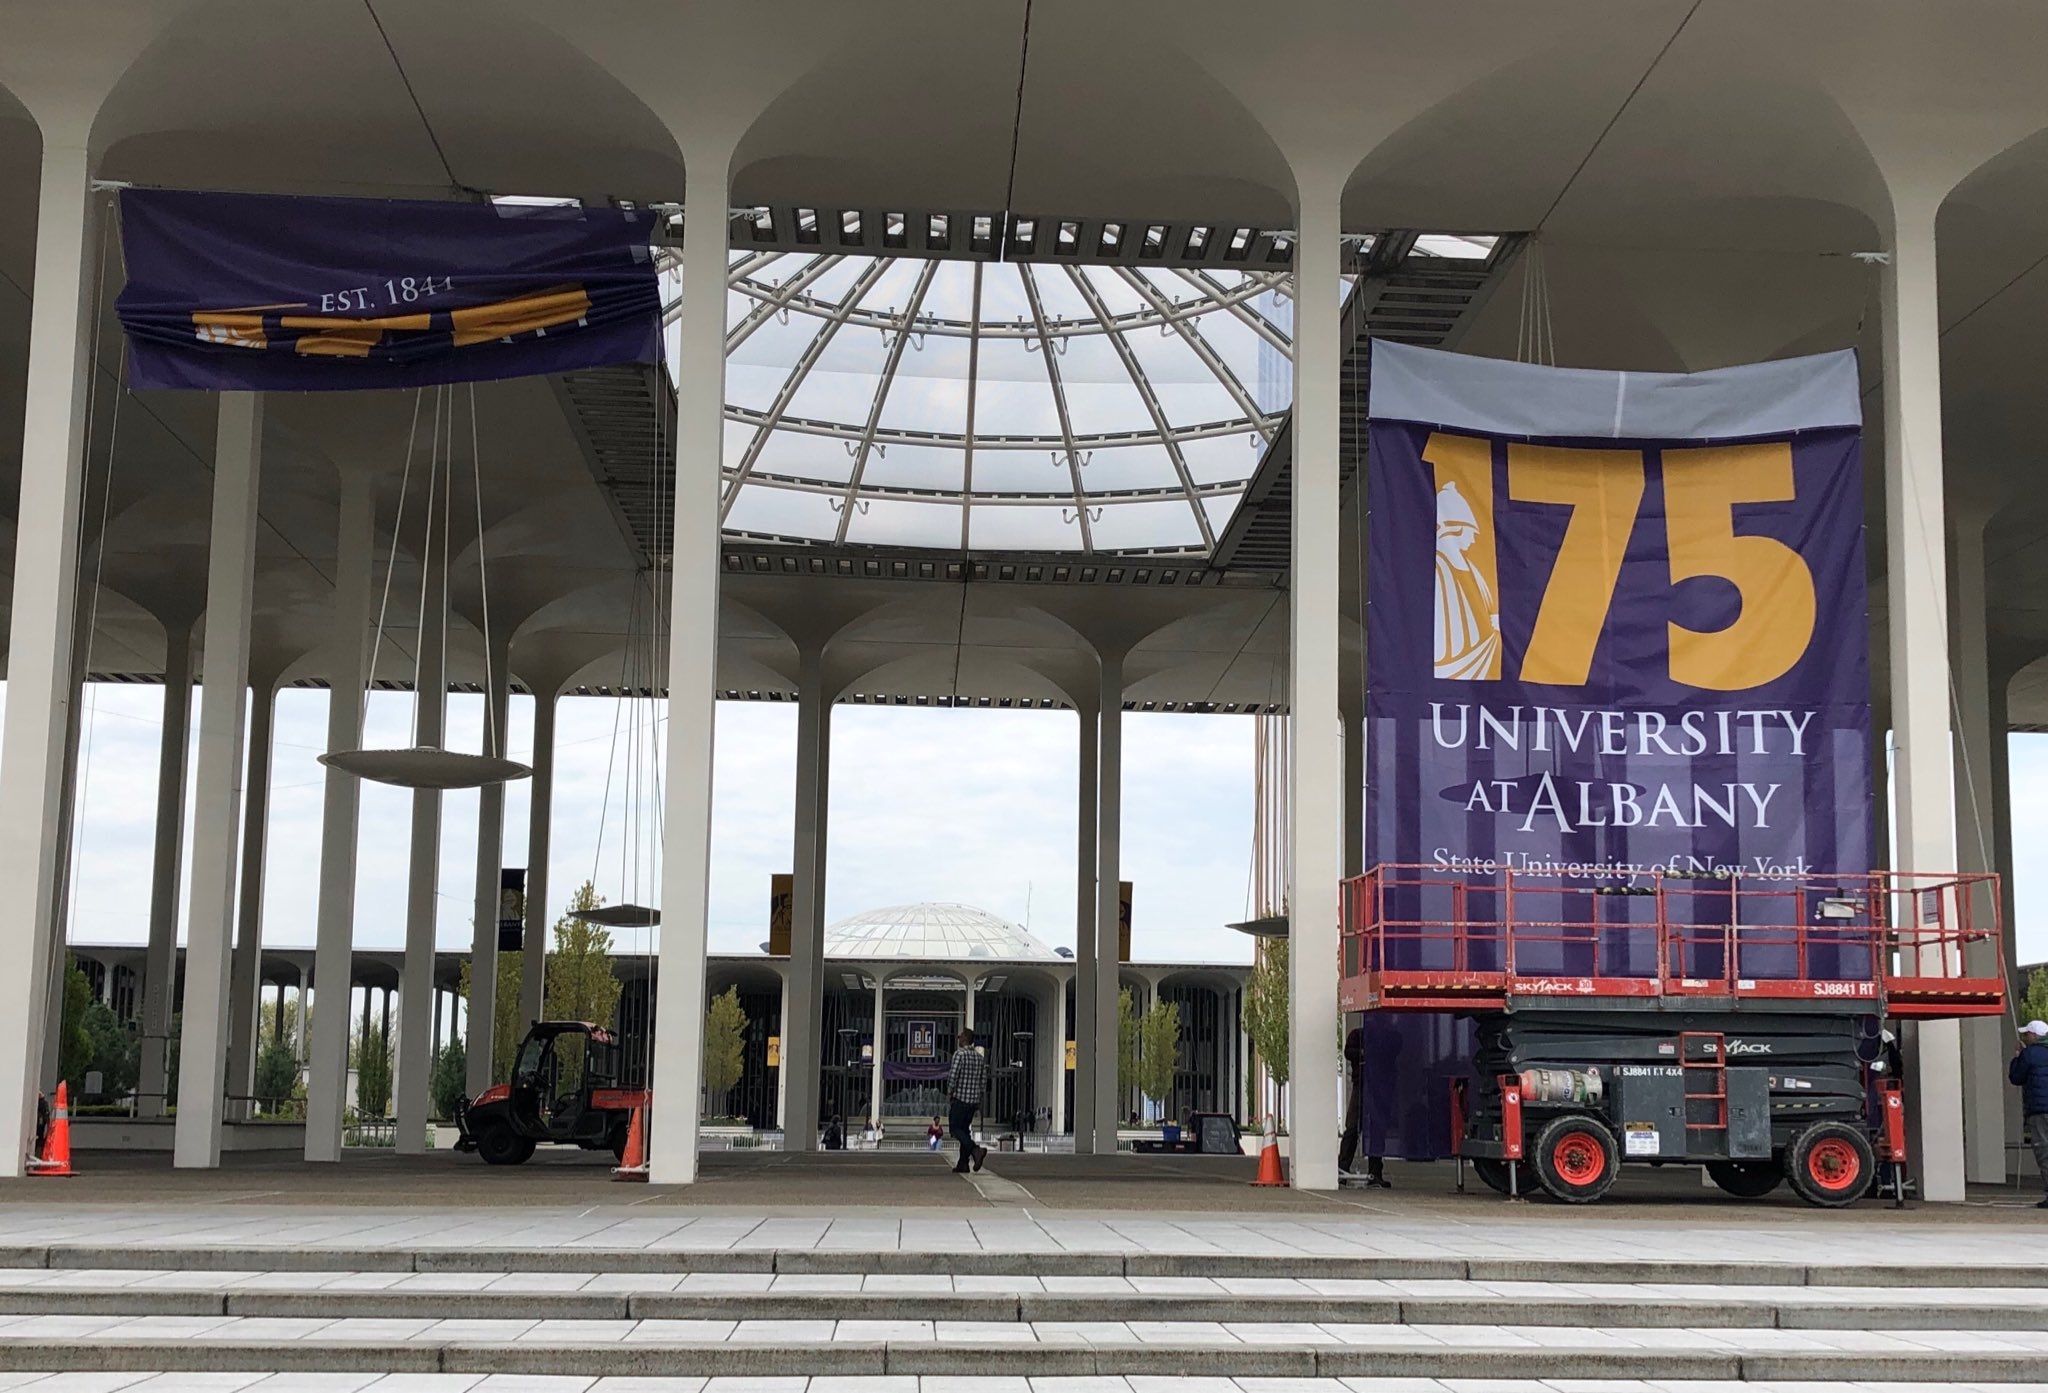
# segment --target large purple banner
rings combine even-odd
[[[660,301],[652,250],[653,215],[644,210],[235,194],[132,189],[120,195],[121,223],[127,282],[115,306],[129,339],[131,386],[220,390],[337,390],[410,387],[566,371],[608,364],[657,360]]]
[[[1582,890],[1624,890],[1654,872],[1698,879],[1697,922],[1726,922],[1727,878],[1867,871],[1873,866],[1866,594],[1855,364],[1847,353],[1692,376],[1555,370],[1375,344],[1368,472],[1366,863],[1433,867],[1473,919],[1498,916],[1501,870],[1531,871],[1560,890],[1530,915],[1557,922],[1518,941],[1516,973],[1564,978],[1655,975],[1655,899],[1595,901]],[[1442,1155],[1441,1081],[1463,1073],[1464,1032],[1447,1020],[1387,1022],[1404,1068],[1382,1073],[1375,1123],[1390,1154]],[[1678,945],[1700,975],[1795,976],[1788,934],[1756,931],[1728,965],[1724,939]],[[1388,968],[1449,968],[1450,943],[1421,936],[1385,946]],[[1451,918],[1447,902],[1390,905],[1389,918]],[[1846,962],[1808,964],[1815,977],[1860,970]]]

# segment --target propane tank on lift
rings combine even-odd
[[[1525,1102],[1534,1103],[1571,1104],[1590,1106],[1598,1104],[1604,1096],[1603,1082],[1599,1069],[1532,1068],[1523,1070],[1520,1074]]]

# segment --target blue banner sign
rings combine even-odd
[[[1407,922],[1543,920],[1543,928],[1518,937],[1516,970],[1533,978],[1652,977],[1659,969],[1654,900],[1610,899],[1656,875],[1694,879],[1699,906],[1678,905],[1690,918],[1726,923],[1730,879],[1867,873],[1873,866],[1872,770],[1859,395],[1850,353],[1688,375],[1564,370],[1374,344],[1367,486],[1367,865],[1426,867],[1387,915]],[[1380,1023],[1383,1085],[1375,1112],[1392,1154],[1441,1155],[1444,1080],[1464,1074],[1465,1033],[1443,1018]],[[1731,966],[1745,978],[1868,976],[1868,962],[1797,961],[1790,934],[1757,933],[1730,965],[1721,934],[1675,946],[1686,971],[1717,977]],[[1419,933],[1385,943],[1387,968],[1450,968],[1452,938]],[[1501,890],[1506,870],[1555,886],[1509,912]],[[1831,954],[1868,953],[1847,940]]]
[[[263,195],[129,189],[119,202],[127,282],[115,307],[128,336],[131,387],[219,390],[343,390],[411,387],[568,371],[610,364],[657,361],[660,294],[652,251],[653,215],[646,210]]]

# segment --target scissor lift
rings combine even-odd
[[[1600,880],[1545,871],[1382,865],[1344,885],[1341,1001],[1344,1011],[1438,1012],[1470,1017],[1477,1029],[1476,1077],[1452,1083],[1452,1151],[1504,1195],[1540,1190],[1572,1203],[1600,1198],[1624,1163],[1701,1164],[1725,1192],[1756,1198],[1785,1183],[1814,1205],[1845,1205],[1871,1192],[1885,1161],[1896,1197],[1905,1194],[1904,1092],[1880,1040],[1887,1021],[2003,1014],[2006,996],[1997,876],[1896,873],[1683,876],[1661,871]]]

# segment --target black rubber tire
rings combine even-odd
[[[477,1151],[485,1162],[492,1165],[515,1165],[523,1163],[533,1155],[536,1145],[533,1140],[518,1136],[510,1127],[500,1123],[486,1128],[476,1136]]]
[[[1510,1196],[1509,1166],[1515,1167],[1515,1193],[1522,1198],[1528,1198],[1538,1191],[1537,1181],[1529,1165],[1523,1161],[1508,1161],[1492,1158],[1473,1158],[1470,1163],[1475,1173],[1484,1184],[1502,1196]]]
[[[1785,1181],[1783,1165],[1776,1159],[1710,1161],[1705,1163],[1706,1172],[1714,1184],[1725,1193],[1740,1199],[1757,1199],[1772,1193]]]
[[[1795,1138],[1786,1151],[1785,1170],[1790,1186],[1801,1199],[1820,1207],[1843,1208],[1867,1196],[1876,1168],[1875,1152],[1867,1136],[1858,1128],[1840,1122],[1826,1121],[1814,1123]]]
[[[1544,1191],[1566,1203],[1590,1203],[1602,1197],[1612,1185],[1620,1167],[1619,1149],[1612,1133],[1602,1121],[1587,1114],[1573,1113],[1553,1118],[1540,1129],[1530,1150],[1531,1164]]]

